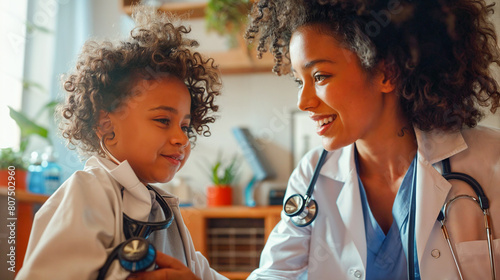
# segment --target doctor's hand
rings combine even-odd
[[[175,280],[179,279],[186,280],[200,280],[191,270],[178,260],[170,256],[160,252],[157,252],[156,263],[158,267],[156,270],[152,271],[136,273],[131,274],[126,280],[139,280],[143,279],[154,280]]]

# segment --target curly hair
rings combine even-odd
[[[395,86],[395,93],[399,98],[401,106],[411,124],[424,131],[439,129],[447,131],[460,129],[465,126],[474,127],[484,117],[480,107],[488,107],[493,114],[500,105],[500,96],[499,87],[489,68],[493,64],[500,65],[500,56],[494,27],[487,17],[493,13],[493,5],[486,5],[483,0],[402,1],[388,0],[261,0],[254,3],[245,37],[249,41],[257,40],[257,48],[259,56],[268,51],[274,55],[275,63],[273,71],[279,75],[290,73],[289,43],[292,33],[299,27],[305,25],[313,25],[323,32],[336,38],[342,46],[356,53],[364,69],[369,73],[383,62],[385,72]]]
[[[168,74],[178,78],[186,84],[191,96],[191,126],[188,135],[194,145],[197,135],[210,136],[208,124],[216,121],[212,113],[218,111],[218,106],[214,104],[214,98],[220,94],[221,83],[218,70],[212,58],[204,59],[200,53],[192,51],[192,48],[198,46],[198,42],[184,37],[191,30],[183,25],[174,25],[176,20],[173,16],[158,12],[150,8],[136,7],[132,16],[137,25],[130,33],[130,38],[117,43],[89,41],[85,43],[77,61],[76,68],[71,74],[67,75],[63,82],[64,88],[68,93],[65,104],[58,107],[61,117],[60,127],[63,137],[67,139],[70,148],[78,148],[81,153],[89,155],[96,154],[103,155],[96,132],[100,111],[112,112],[118,109],[128,97],[141,92],[139,79],[148,80],[160,79]]]

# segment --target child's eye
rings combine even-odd
[[[164,118],[160,118],[158,119],[154,119],[154,121],[156,121],[166,125],[169,125],[170,123],[170,119]]]
[[[300,89],[303,85],[303,82],[299,79],[295,78],[294,81],[297,85]]]
[[[193,131],[191,126],[182,126],[182,130],[184,131],[186,135],[191,134]]]

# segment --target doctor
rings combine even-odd
[[[442,160],[449,158],[452,171],[465,173],[475,178],[482,186],[490,201],[497,268],[500,259],[500,130],[476,126],[482,115],[480,105],[494,112],[500,105],[499,87],[489,71],[489,66],[498,62],[499,56],[495,33],[487,17],[493,9],[481,1],[457,0],[450,4],[446,1],[363,1],[260,0],[254,4],[246,37],[255,40],[261,53],[269,49],[275,58],[274,72],[281,74],[291,73],[298,86],[298,108],[308,112],[324,146],[308,152],[291,176],[285,198],[305,193],[323,148],[329,151],[317,181],[312,197],[318,204],[318,216],[309,226],[297,227],[283,212],[281,221],[272,232],[262,253],[260,267],[251,274],[250,279],[459,279],[459,274],[437,218],[444,203],[459,193],[475,194],[466,184],[455,180],[447,181],[442,176]],[[460,201],[451,206],[447,224],[464,279],[492,279],[481,210],[470,200]],[[413,207],[415,215],[413,228],[409,218]],[[410,240],[412,230],[416,238]]]

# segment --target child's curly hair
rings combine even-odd
[[[58,110],[62,117],[60,125],[63,137],[67,139],[71,147],[77,147],[81,153],[88,155],[97,154],[103,155],[96,132],[100,111],[112,112],[120,107],[125,99],[140,91],[139,79],[151,80],[160,79],[166,75],[171,75],[178,78],[186,84],[191,96],[191,130],[188,135],[193,143],[196,139],[196,134],[210,136],[210,130],[207,124],[215,122],[215,117],[210,114],[219,110],[214,103],[215,96],[219,95],[221,86],[218,70],[212,58],[204,59],[200,53],[191,51],[192,47],[198,46],[198,42],[183,37],[191,30],[182,25],[174,26],[174,17],[145,7],[136,7],[133,16],[137,26],[131,31],[129,40],[114,44],[108,41],[101,42],[91,41],[86,42],[76,64],[76,69],[64,79],[64,89],[69,93],[65,104],[59,106]]]
[[[487,17],[493,13],[492,5],[486,5],[483,0],[438,0],[421,1],[403,0],[399,1],[389,0],[259,0],[254,4],[250,17],[250,22],[245,37],[249,40],[257,39],[257,48],[260,55],[270,49],[275,59],[273,71],[280,75],[290,73],[289,45],[292,32],[297,28],[306,24],[315,24],[321,32],[332,35],[346,48],[356,53],[366,71],[370,74],[382,61],[390,79],[396,86],[395,93],[400,97],[400,103],[410,122],[420,129],[426,131],[434,129],[455,130],[465,126],[474,127],[483,116],[476,103],[484,107],[490,107],[490,112],[495,113],[500,104],[499,86],[492,76],[489,67],[493,64],[500,65],[497,37],[493,26]]]

